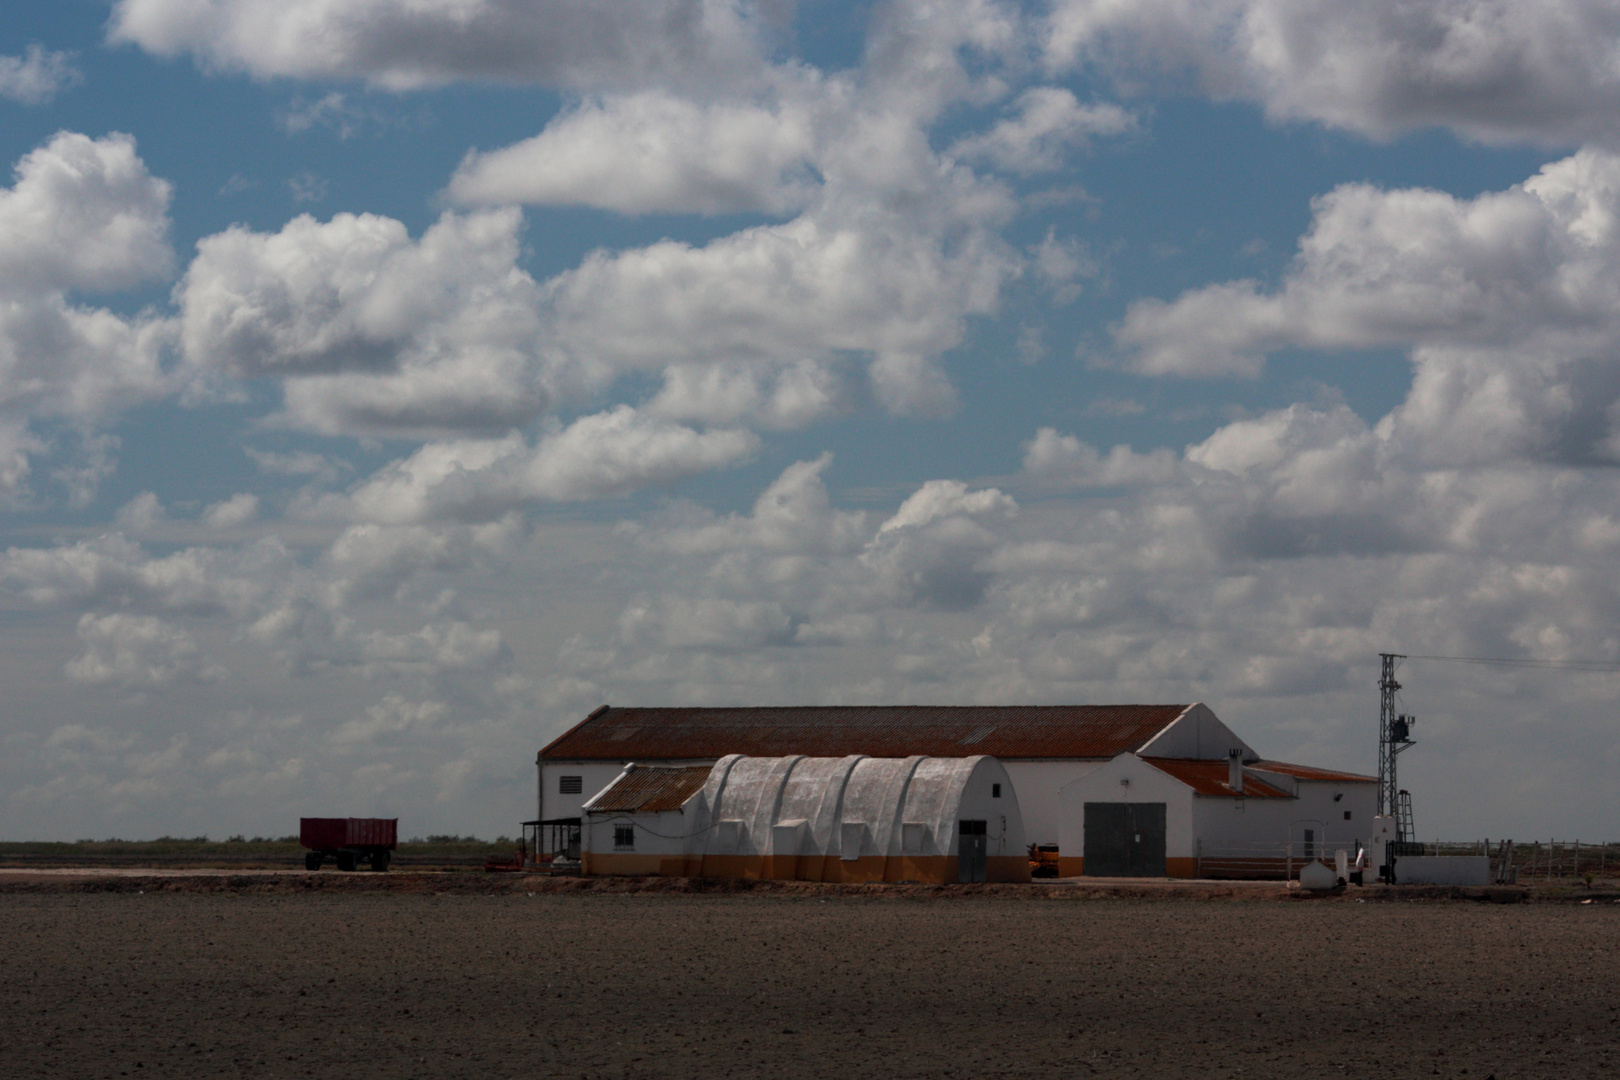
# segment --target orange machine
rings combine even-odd
[[[525,840],[520,839],[512,859],[503,859],[498,856],[490,856],[486,858],[483,869],[487,872],[521,872],[526,869],[527,853],[527,846]]]
[[[1028,859],[1032,878],[1054,878],[1059,876],[1059,846],[1055,844],[1029,844],[1028,849]]]

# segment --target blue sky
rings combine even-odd
[[[531,808],[533,751],[598,704],[1205,701],[1267,755],[1366,771],[1374,767],[1378,651],[1619,664],[1620,424],[1616,4],[1169,2],[775,4],[681,0],[622,7],[487,0],[78,0],[11,13],[0,29],[0,151],[16,170],[0,193],[0,638],[1,834],[22,837],[288,832],[300,813],[399,813],[408,832],[510,832]],[[1620,826],[1607,779],[1620,764],[1614,675],[1412,663],[1403,670],[1422,745],[1403,759],[1423,835],[1609,836]]]

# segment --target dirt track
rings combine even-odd
[[[691,895],[573,893],[529,895],[517,878],[488,894],[433,894],[433,881],[384,889],[36,892],[0,894],[0,1057],[6,1077],[968,1077],[1013,1076],[1296,1077],[1318,1074],[1403,1077],[1609,1077],[1619,1072],[1620,905],[1238,902],[974,898],[932,902],[851,894]]]

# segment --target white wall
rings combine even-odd
[[[1003,765],[1016,790],[1027,843],[1050,844],[1061,843],[1060,833],[1064,817],[1063,803],[1060,793],[1064,786],[1094,771],[1106,763],[1098,760],[1002,760]]]
[[[540,798],[537,818],[542,820],[580,816],[583,803],[604,789],[623,772],[626,762],[588,762],[562,763],[549,761],[540,764],[539,775]],[[582,777],[582,793],[565,795],[559,792],[559,778],[566,775]]]
[[[1022,817],[1022,809],[1015,785],[1002,763],[990,756],[978,759],[966,781],[959,789],[956,805],[942,807],[942,824],[948,823],[953,832],[957,820],[985,820],[988,837],[987,852],[988,857],[1024,856],[1027,851],[1026,829]],[[953,836],[950,848],[942,854],[957,854]],[[1001,784],[1001,796],[994,796],[995,784]]]
[[[1195,828],[1203,843],[1203,854],[1231,854],[1261,844],[1275,845],[1280,856],[1284,844],[1293,841],[1295,857],[1301,855],[1304,830],[1314,831],[1317,857],[1331,861],[1333,850],[1342,847],[1354,858],[1358,840],[1364,841],[1371,836],[1376,805],[1376,783],[1298,780],[1291,776],[1252,768],[1245,770],[1246,777],[1257,777],[1280,789],[1298,792],[1295,799],[1200,797],[1195,815]],[[1351,820],[1343,819],[1348,810]]]
[[[1060,857],[1083,857],[1085,829],[1084,806],[1085,802],[1136,803],[1164,803],[1166,807],[1166,858],[1186,858],[1194,856],[1193,811],[1193,792],[1188,786],[1130,754],[1122,754],[1062,788],[1063,821],[1059,839]]]
[[[1140,756],[1208,760],[1213,759],[1226,760],[1230,749],[1242,749],[1244,762],[1259,760],[1259,755],[1218,718],[1205,704],[1198,703],[1191,706],[1161,732],[1136,751]]]
[[[1330,845],[1328,851],[1342,846],[1354,860],[1357,841],[1364,841],[1371,836],[1376,808],[1377,783],[1351,783],[1299,780],[1296,819],[1321,821]],[[1301,837],[1297,827],[1293,836],[1296,841]],[[1325,834],[1319,830],[1317,836],[1319,843]],[[1349,820],[1344,819],[1345,812],[1352,814]]]
[[[676,810],[658,813],[588,813],[582,825],[582,851],[599,854],[680,855],[690,846],[689,836],[694,830],[695,815]],[[635,828],[634,847],[631,851],[622,851],[615,846],[615,827],[630,824]]]
[[[1195,853],[1210,856],[1286,857],[1286,843],[1292,837],[1297,840],[1303,836],[1295,824],[1303,815],[1297,798],[1211,797],[1196,797],[1192,824],[1201,846]],[[1323,836],[1322,825],[1312,819],[1301,827],[1315,830],[1319,843]]]

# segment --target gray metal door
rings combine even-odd
[[[982,820],[964,820],[958,823],[959,848],[958,881],[963,883],[986,882],[987,836],[987,822]]]
[[[1084,849],[1084,874],[1088,876],[1165,876],[1166,803],[1097,803],[1087,802],[1085,806]]]
[[[1129,858],[1129,875],[1159,877],[1166,876],[1166,803],[1130,804],[1129,824],[1126,835]]]

